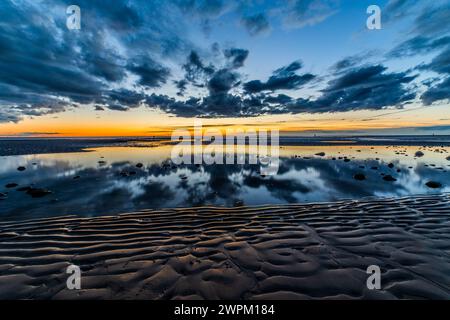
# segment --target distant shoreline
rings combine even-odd
[[[139,146],[139,142],[166,142],[170,141],[170,137],[117,137],[107,138],[103,137],[99,138],[58,138],[54,137],[46,138],[34,138],[12,137],[10,138],[0,137],[0,156],[10,156],[59,153],[86,152],[89,148],[112,147],[128,147]],[[300,137],[280,136],[280,146],[387,146],[439,146],[446,147],[450,146],[450,136],[446,135],[438,136],[426,135],[428,136],[419,135],[397,135],[393,136],[342,136]]]

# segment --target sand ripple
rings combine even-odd
[[[0,223],[0,298],[5,299],[198,299],[319,299],[360,298],[371,299],[416,298],[450,299],[450,198],[447,194],[406,198],[268,207],[220,208],[197,208],[145,211],[109,217],[83,218],[72,216],[34,220]],[[66,289],[66,267],[71,264],[79,265],[82,271],[82,290],[72,291]],[[382,272],[382,290],[368,290],[366,286],[366,268],[373,264],[380,265]]]

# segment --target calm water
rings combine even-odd
[[[259,165],[182,165],[178,166],[164,165],[170,157],[171,146],[150,147],[110,147],[93,149],[89,152],[2,157],[0,171],[0,190],[3,194],[0,204],[0,216],[4,219],[20,219],[71,214],[90,216],[128,212],[146,208],[186,207],[207,205],[222,206],[277,204],[330,201],[342,199],[358,199],[368,197],[387,197],[442,192],[449,192],[450,164],[446,148],[438,148],[367,146],[322,146],[318,147],[292,146],[281,147],[280,167],[277,175],[262,177],[259,173]],[[35,198],[18,188],[29,186],[51,190],[51,194]],[[433,190],[425,185],[430,180],[440,182],[443,187]],[[353,178],[356,173],[363,173],[367,179],[359,182]],[[382,174],[393,176],[397,181],[384,181]],[[425,156],[418,158],[414,157],[417,150],[422,150]],[[10,183],[16,183],[18,187],[6,188]],[[25,171],[17,171],[18,166],[26,167]],[[136,168],[137,163],[143,163],[143,168]],[[315,156],[320,152],[324,152],[326,156]],[[345,163],[344,156],[351,160]],[[393,164],[393,168],[388,167],[389,162]]]

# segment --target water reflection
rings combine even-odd
[[[35,217],[73,214],[87,216],[135,211],[146,208],[185,207],[211,205],[218,206],[254,205],[328,201],[343,199],[358,199],[366,197],[387,197],[450,191],[446,183],[449,179],[447,150],[441,148],[332,146],[328,147],[282,147],[278,174],[273,176],[260,176],[259,165],[174,165],[169,162],[171,146],[161,146],[153,148],[101,148],[79,153],[3,157],[0,172],[0,191],[3,195],[0,202],[0,213],[3,219],[14,218],[26,219]],[[51,190],[51,194],[34,198],[19,188],[30,187]],[[424,185],[430,180],[442,183],[442,188],[432,189]],[[365,180],[361,181],[353,179],[356,173],[364,174]],[[389,182],[381,178],[389,174],[397,180]],[[415,154],[420,149],[425,155],[416,159]],[[26,170],[22,172],[17,171],[17,166],[25,166]],[[17,187],[5,188],[10,183],[16,183]],[[142,168],[137,168],[136,163],[145,164]],[[315,156],[322,151],[325,155]]]

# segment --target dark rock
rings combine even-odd
[[[426,183],[426,186],[430,188],[436,189],[437,188],[441,188],[442,186],[442,184],[438,182],[432,181],[430,181]]]
[[[344,159],[344,162],[350,162],[350,159]]]
[[[241,200],[235,200],[234,202],[234,206],[236,207],[240,207],[244,205],[244,202]]]
[[[19,171],[24,171],[27,169],[23,166],[20,166],[16,169]]]
[[[398,180],[396,179],[390,175],[387,175],[383,177],[383,180],[390,182],[393,182]]]
[[[317,156],[323,157],[324,155],[325,157],[325,152],[320,152],[315,154]]]
[[[98,164],[103,165],[107,164],[106,163],[106,161],[98,161]]]
[[[38,198],[43,197],[52,193],[52,192],[46,189],[38,188],[31,188],[27,191],[27,195],[28,194],[34,198]]]
[[[82,178],[78,175],[76,176],[74,176],[73,179],[76,180]]]
[[[389,163],[388,166],[390,168],[394,168],[394,164],[393,163]]]
[[[143,164],[141,163],[137,163],[136,166],[138,168],[142,168],[143,166]]]
[[[365,175],[361,173],[358,173],[354,175],[354,179],[357,180],[361,181],[366,179]]]
[[[16,183],[9,183],[4,186],[7,188],[14,188],[18,186],[18,184]]]

